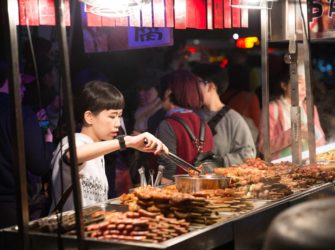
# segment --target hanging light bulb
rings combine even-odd
[[[101,16],[114,17],[124,17],[129,16],[133,13],[139,10],[143,7],[143,5],[150,3],[150,0],[79,0],[90,6],[90,12],[97,15]]]

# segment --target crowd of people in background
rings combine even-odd
[[[183,173],[182,169],[162,156],[142,153],[145,152],[170,151],[192,164],[199,152],[211,151],[222,159],[222,167],[227,167],[243,163],[246,159],[261,156],[264,138],[261,123],[261,103],[257,94],[255,84],[250,82],[252,72],[248,66],[245,53],[233,54],[229,65],[225,67],[219,64],[197,63],[188,64],[188,69],[165,69],[151,68],[141,74],[133,86],[137,95],[137,104],[130,117],[122,117],[126,102],[135,102],[123,97],[120,91],[112,85],[105,73],[89,68],[83,69],[74,75],[72,80],[73,94],[78,100],[75,111],[78,124],[76,137],[79,168],[81,175],[83,206],[112,198],[139,184],[138,168],[145,167],[147,172],[156,171],[159,165],[165,166],[163,183],[171,182],[175,174]],[[32,59],[31,48],[25,47],[24,66],[21,70],[21,80],[25,151],[28,175],[30,214],[31,220],[46,215],[55,208],[61,198],[71,187],[68,146],[65,134],[61,94],[58,82],[55,78],[55,66],[51,58],[51,44],[44,39],[33,40],[35,47],[36,69]],[[0,123],[0,173],[0,228],[16,224],[16,188],[14,175],[13,144],[13,126],[9,107],[8,82],[8,64],[1,60],[0,97],[1,118]],[[273,159],[291,154],[290,147],[291,130],[290,125],[290,113],[289,72],[283,63],[280,71],[270,77],[272,100],[269,105],[270,113],[270,139]],[[326,138],[319,120],[318,111],[315,106],[315,131],[317,146],[326,143]],[[305,96],[301,96],[303,140],[306,132]],[[54,196],[43,203],[52,200],[47,213],[41,203],[41,193],[50,195],[50,189]],[[64,210],[73,209],[71,189],[67,198],[63,205]],[[192,140],[183,123],[197,136],[204,132],[204,140]],[[116,137],[122,135],[129,150],[121,151]],[[304,78],[299,78],[300,93],[303,94]],[[150,145],[142,143],[145,137]],[[112,135],[107,131],[113,126]],[[112,119],[110,125],[105,121]]]

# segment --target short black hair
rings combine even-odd
[[[38,59],[37,57],[36,63],[38,72],[38,76],[41,78],[45,76],[46,75],[51,73],[53,69],[53,65],[50,59],[45,55],[41,55]]]
[[[201,78],[205,81],[213,82],[216,85],[219,96],[221,96],[227,89],[229,85],[229,82],[228,75],[225,69],[222,69],[219,64],[213,63],[192,63],[191,65],[193,73]]]
[[[158,87],[158,95],[161,100],[165,99],[164,98],[165,91],[168,89],[169,78],[170,78],[169,74],[167,74],[163,76],[160,79],[160,81]]]
[[[51,52],[52,48],[52,44],[49,40],[42,37],[32,37],[32,43],[34,51],[34,54],[36,61],[39,77],[41,77],[48,73],[50,73],[53,65],[51,60],[49,57],[49,53]],[[28,74],[32,74],[35,75],[34,65],[33,60],[33,56],[29,40],[28,40],[24,42],[23,53],[25,61],[25,65],[24,72]]]
[[[125,105],[124,97],[120,91],[113,85],[109,83],[101,81],[95,80],[97,81],[91,81],[85,84],[79,94],[75,99],[76,117],[77,122],[82,123],[83,121],[85,111],[90,111],[96,115],[104,110],[117,109],[124,109]]]
[[[147,68],[140,74],[139,79],[136,83],[136,88],[139,90],[147,90],[152,88],[156,88],[158,90],[160,82],[160,79],[164,76],[164,72],[161,70],[154,68]]]
[[[35,55],[37,58],[41,56],[42,55],[46,55],[50,52],[52,48],[52,44],[51,41],[42,37],[32,37],[32,43]],[[26,40],[24,44],[23,51],[24,56],[27,61],[31,62],[32,58],[32,53],[30,44],[29,40]]]
[[[234,64],[230,64],[228,67],[228,75],[230,80],[230,84],[229,89],[235,90],[246,91],[250,91],[250,85],[249,72],[250,72],[247,66],[245,65]]]
[[[279,98],[280,96],[284,95],[284,91],[282,87],[281,83],[283,83],[287,86],[289,85],[290,79],[289,65],[284,63],[283,63],[281,67],[281,70],[275,74],[269,74],[269,84],[270,100],[275,100]]]
[[[157,79],[150,77],[140,78],[136,83],[136,88],[139,90],[148,90],[152,88],[156,88],[157,90],[159,83],[159,79]]]

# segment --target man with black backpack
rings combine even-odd
[[[208,122],[214,137],[214,145],[213,152],[223,158],[225,168],[226,167],[240,164],[249,158],[255,158],[256,154],[256,148],[251,133],[247,124],[241,115],[234,110],[225,105],[220,99],[220,94],[226,90],[228,86],[228,77],[225,71],[216,65],[204,64],[193,65],[193,72],[204,80],[198,82],[203,95],[203,108],[197,111],[200,117]]]

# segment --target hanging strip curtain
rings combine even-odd
[[[215,29],[248,27],[248,10],[245,9],[231,8],[230,3],[238,4],[240,0],[146,0],[147,4],[143,5],[141,9],[134,11],[128,17],[116,17],[102,16],[95,14],[93,6],[85,5],[84,10],[86,13],[88,26],[95,27],[109,27],[122,26],[145,27],[173,27],[176,29],[184,29],[188,28],[201,29]],[[29,25],[33,26],[44,25],[55,25],[55,19],[54,0],[18,0],[18,14],[17,23],[20,25]],[[64,0],[64,12],[66,25],[70,26],[70,0]]]
[[[17,14],[17,24],[22,25],[28,25],[35,26],[44,25],[48,25],[55,26],[55,15],[54,0],[18,0],[18,12],[12,11],[16,13],[9,13],[13,15]],[[68,27],[70,24],[70,0],[64,0],[64,7],[65,23]]]
[[[177,29],[195,28],[196,29],[206,29],[241,28],[248,28],[248,10],[246,9],[232,8],[230,3],[239,4],[239,0],[151,0],[149,3],[144,5],[142,9],[134,12],[127,18],[99,16],[91,12],[91,6],[87,5],[85,6],[85,10],[87,17],[88,26],[95,26],[99,27],[104,26],[123,26],[146,27],[173,27]],[[123,21],[118,21],[119,19],[123,19]]]

